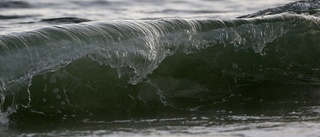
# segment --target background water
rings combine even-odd
[[[266,1],[252,0],[192,0],[133,0],[129,1],[117,0],[112,1],[100,0],[71,0],[67,1],[59,0],[0,1],[0,90],[1,94],[0,136],[228,136],[319,136],[319,103],[320,95],[319,88],[320,76],[319,62],[319,10],[320,2],[316,0],[288,4],[293,0],[270,0]]]
[[[268,8],[278,6],[294,1],[292,0],[284,0],[280,1],[276,0],[261,1],[247,0],[243,1],[229,0],[221,0],[217,1],[205,0],[198,1],[190,0],[174,0],[170,1],[164,0],[158,0],[154,1],[148,0],[132,0],[128,1],[116,0],[83,0],[79,1],[75,0],[42,0],[34,1],[30,0],[26,1],[18,1],[2,0],[0,4],[1,12],[0,16],[1,22],[1,33],[5,33],[13,31],[19,31],[58,24],[71,23],[76,23],[84,21],[99,21],[122,20],[158,19],[169,18],[198,18],[205,17],[217,19],[227,19],[251,13]]]

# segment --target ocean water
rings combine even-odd
[[[320,136],[320,83],[320,27],[319,0],[300,1],[286,0],[277,1],[241,0],[133,0],[129,1],[119,0],[35,0],[17,1],[1,0],[0,6],[0,136],[153,136],[157,137],[168,136],[184,136],[261,137],[278,136],[291,137],[310,136]]]

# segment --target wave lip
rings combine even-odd
[[[267,15],[271,15],[283,13],[287,12],[301,14],[306,14],[317,15],[318,11],[319,13],[320,5],[320,1],[318,0],[312,0],[308,1],[299,1],[290,3],[283,6],[278,7],[274,8],[271,8],[259,11],[255,13],[241,16],[237,18],[248,18],[259,17]]]

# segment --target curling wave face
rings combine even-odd
[[[319,19],[316,15],[317,8],[309,8],[308,13],[313,9],[315,14],[310,15],[288,13],[289,8],[278,13],[279,7],[276,14],[270,15],[262,14],[263,11],[248,16],[230,20],[200,19],[176,19],[129,21],[95,22],[54,26],[27,31],[4,34],[0,36],[0,91],[1,95],[0,106],[2,112],[1,116],[8,116],[12,124],[27,122],[34,117],[41,120],[62,120],[83,119],[92,116],[106,116],[133,115],[137,113],[143,113],[146,109],[150,109],[162,107],[183,110],[189,110],[194,107],[205,107],[226,100],[237,93],[244,92],[250,89],[263,88],[262,92],[273,92],[274,89],[285,90],[285,86],[318,87],[320,68],[319,64],[320,54],[319,39]],[[319,1],[312,1],[297,5],[314,7]],[[290,88],[286,91],[294,92],[300,88],[294,89]]]

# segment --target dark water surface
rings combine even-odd
[[[188,0],[180,1],[58,1],[42,0],[44,1],[0,1],[0,109],[0,136],[221,136],[226,137],[287,136],[319,136],[320,90],[320,40],[319,15],[320,1],[316,0],[295,2],[289,1],[235,1],[231,0],[219,1],[194,1]]]

